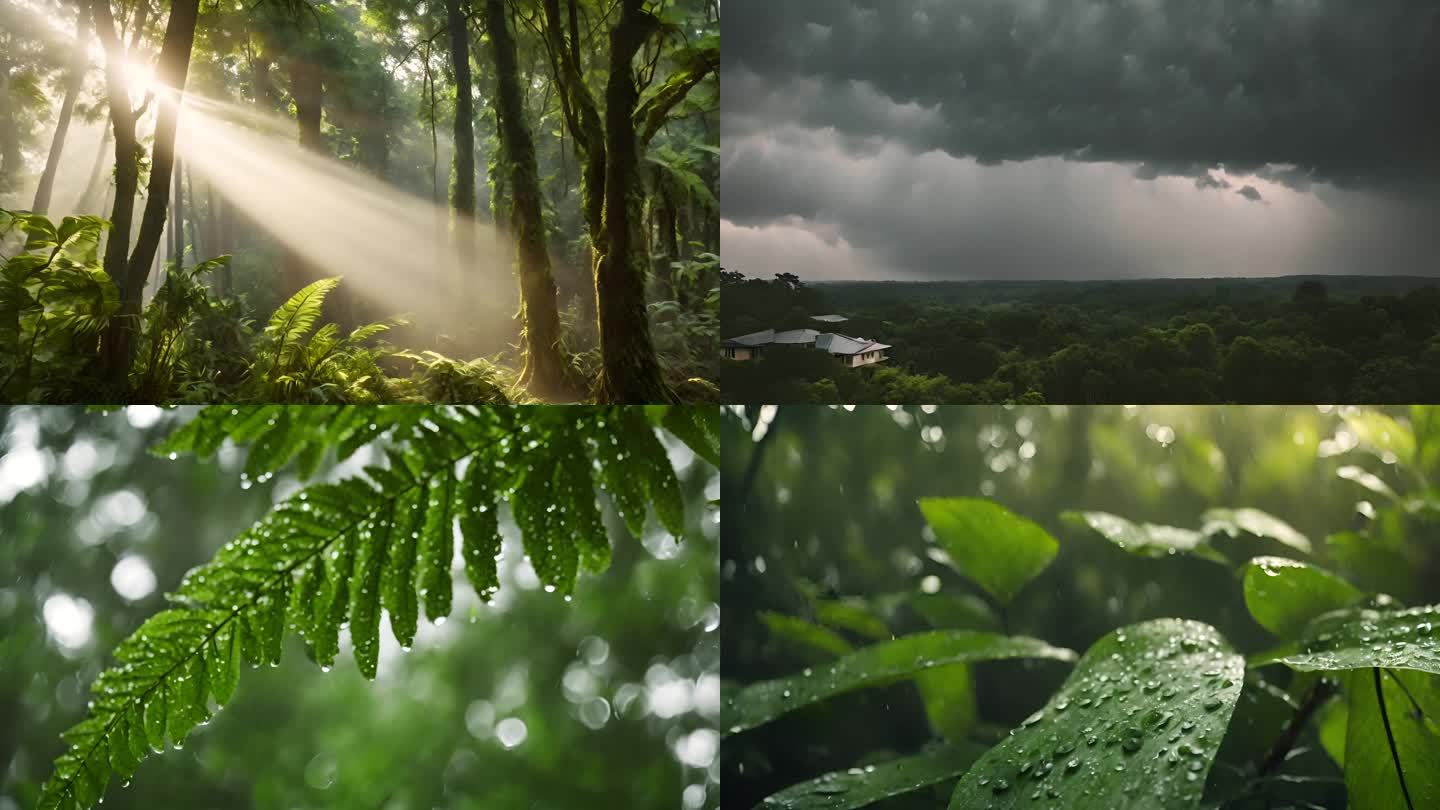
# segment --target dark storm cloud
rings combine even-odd
[[[759,276],[781,268],[814,278],[1087,278],[1304,273],[1439,273],[1440,213],[1440,0],[731,0],[722,65],[722,242],[728,267]]]
[[[1152,176],[1197,175],[1222,164],[1232,174],[1270,169],[1284,183],[1323,181],[1343,186],[1430,185],[1440,180],[1440,133],[1436,127],[1440,82],[1440,3],[1427,0],[847,0],[733,0],[727,10],[722,89],[728,134],[784,123],[831,127],[840,138],[899,140],[917,152],[935,149],[989,163],[1049,156],[1145,164]]]

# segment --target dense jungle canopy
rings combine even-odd
[[[714,0],[260,0],[5,0],[0,7],[0,398],[11,402],[418,401],[552,401],[665,402],[712,398],[718,293],[719,3]]]

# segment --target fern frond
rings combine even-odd
[[[441,623],[452,609],[452,563],[458,538],[468,581],[487,603],[499,589],[499,503],[508,501],[526,553],[547,591],[570,595],[579,571],[601,571],[611,555],[595,492],[604,487],[634,534],[642,530],[649,503],[663,526],[678,536],[684,527],[683,504],[674,467],[643,408],[553,407],[522,408],[217,406],[206,409],[157,448],[158,452],[212,454],[227,440],[250,447],[246,474],[268,475],[298,457],[312,471],[331,450],[342,459],[377,439],[384,439],[383,463],[366,467],[362,476],[305,487],[220,550],[212,561],[188,573],[171,599],[176,606],[148,620],[116,650],[117,665],[103,672],[94,684],[90,716],[62,735],[70,745],[41,791],[40,810],[82,810],[97,803],[112,775],[127,780],[147,754],[182,744],[194,727],[210,718],[209,699],[222,707],[234,696],[242,662],[278,665],[287,629],[303,637],[321,668],[332,667],[339,651],[339,627],[348,622],[356,665],[368,679],[376,676],[382,612],[401,647],[412,645],[422,599],[427,618]],[[716,421],[707,415],[675,414],[673,409],[654,415],[678,437],[690,443]]]
[[[309,333],[320,316],[325,298],[332,292],[341,280],[338,276],[315,281],[295,293],[274,312],[266,328],[266,332],[276,337],[283,345],[303,337]]]

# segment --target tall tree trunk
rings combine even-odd
[[[11,71],[14,67],[7,61],[0,61],[0,192],[7,191],[17,180],[22,168],[21,137],[16,113],[11,95]]]
[[[675,286],[672,263],[678,261],[680,257],[679,245],[677,237],[678,226],[677,208],[672,190],[665,186],[663,179],[657,184],[657,192],[652,202],[657,228],[658,246],[659,250],[655,268],[655,273],[661,299],[679,300],[678,292]]]
[[[461,276],[458,280],[460,293],[458,303],[463,313],[476,298],[479,268],[475,267],[477,253],[474,228],[476,210],[474,120],[468,20],[460,0],[445,0],[450,60],[455,86],[455,111],[453,129],[454,150],[449,202],[453,217],[452,242],[458,258]]]
[[[488,31],[493,46],[497,80],[497,113],[504,163],[509,169],[509,184],[512,203],[511,225],[518,249],[522,315],[524,325],[525,365],[520,379],[537,395],[561,396],[568,392],[560,349],[561,334],[557,305],[557,290],[552,274],[546,245],[542,211],[542,197],[534,145],[527,123],[520,86],[516,43],[510,32],[504,0],[485,0]]]
[[[186,244],[185,231],[185,222],[184,195],[182,186],[183,176],[183,163],[177,158],[173,176],[173,216],[170,226],[172,233],[172,254],[178,268],[184,268],[184,252]]]
[[[595,280],[602,360],[597,396],[600,402],[637,403],[672,401],[675,397],[663,380],[653,344],[646,311],[645,276],[649,260],[644,223],[644,194],[634,113],[640,99],[633,70],[634,57],[659,22],[642,8],[642,0],[621,0],[621,18],[611,33],[610,71],[607,81],[605,119],[607,164],[606,168],[604,218],[605,241]]]
[[[105,127],[105,132],[99,139],[99,146],[95,151],[95,161],[91,165],[91,175],[85,183],[85,190],[75,200],[75,204],[70,208],[76,213],[100,213],[105,211],[105,199],[101,187],[109,187],[105,182],[105,154],[115,133],[109,127]]]
[[[45,166],[38,184],[32,210],[38,214],[47,214],[50,204],[54,181],[77,100],[83,85],[88,66],[88,47],[90,39],[90,15],[82,0],[78,5],[77,15],[75,56],[66,80],[65,93],[57,120],[56,128]]]
[[[117,59],[123,60],[108,0],[95,0],[95,25],[106,45],[108,82],[112,120],[116,130],[116,214],[123,214],[123,223],[116,217],[111,240],[107,245],[105,265],[119,286],[119,312],[104,336],[102,350],[106,380],[117,389],[123,388],[138,334],[142,293],[163,231],[169,199],[176,130],[187,77],[200,0],[173,0],[155,73],[158,108],[146,203],[135,244],[127,262],[124,257],[134,203],[134,192],[138,184],[138,144],[135,137],[135,117],[129,106],[128,89]]]
[[[295,105],[299,144],[302,148],[318,153],[323,153],[325,148],[321,133],[321,124],[323,115],[324,91],[323,77],[318,67],[302,59],[294,59],[287,64],[291,80],[291,92]],[[294,250],[287,248],[281,259],[280,277],[283,288],[281,297],[288,297],[315,279],[316,274],[304,257]]]
[[[187,162],[184,169],[185,195],[190,201],[190,215],[186,230],[182,232],[182,240],[188,241],[193,257],[197,263],[202,259],[202,245],[198,237],[198,217],[195,209],[199,199],[195,194],[193,187],[193,174]],[[213,252],[215,247],[212,241],[203,246]],[[213,196],[208,201],[209,205],[213,208]]]
[[[302,147],[315,151],[324,151],[324,146],[321,134],[321,126],[324,98],[324,87],[322,75],[318,67],[298,59],[291,63],[292,95],[295,100],[299,142]]]
[[[581,170],[580,196],[582,213],[591,239],[593,273],[603,252],[604,240],[603,216],[606,158],[604,126],[593,97],[583,77],[579,45],[580,35],[576,0],[567,0],[567,16],[562,17],[559,0],[542,0],[546,21],[544,29],[553,71],[561,91],[562,110],[571,131],[575,154]]]

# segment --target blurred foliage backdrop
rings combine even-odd
[[[1207,508],[1258,507],[1292,525],[1317,547],[1312,559],[1363,588],[1418,605],[1440,600],[1440,499],[1430,487],[1440,478],[1440,411],[1426,407],[1368,410],[1319,406],[1157,406],[1043,407],[731,406],[724,414],[722,479],[728,503],[722,542],[721,591],[727,619],[722,634],[726,687],[786,675],[834,657],[833,644],[857,646],[930,627],[939,610],[922,617],[915,594],[949,596],[944,609],[966,613],[955,626],[1004,625],[1010,634],[1034,636],[1081,652],[1113,628],[1156,617],[1184,617],[1211,623],[1241,652],[1254,653],[1278,643],[1248,613],[1236,570],[1187,555],[1140,558],[1059,517],[1066,510],[1100,510],[1133,520],[1198,529]],[[747,808],[789,784],[914,751],[949,729],[931,728],[919,691],[909,683],[837,698],[724,741],[725,807]],[[944,559],[915,501],[926,496],[985,496],[1044,526],[1061,541],[1057,558],[1001,616]],[[948,719],[992,744],[1043,703],[1070,671],[1052,662],[1018,661],[975,666],[973,694],[957,696]],[[1331,801],[1338,771],[1310,736],[1293,766],[1328,782]],[[892,800],[890,807],[943,807],[952,783]],[[1247,536],[1240,554],[1296,556],[1289,547]],[[1251,735],[1263,754],[1270,742],[1239,713],[1230,735]],[[1256,754],[1228,747],[1217,764]]]
[[[456,622],[422,627],[412,652],[404,652],[384,633],[379,678],[368,684],[348,659],[326,675],[309,662],[294,637],[281,667],[246,673],[233,702],[181,749],[145,761],[128,788],[108,791],[107,808],[331,808],[393,810],[416,808],[701,808],[718,806],[719,616],[716,575],[719,481],[714,470],[676,442],[669,449],[680,471],[691,528],[680,545],[660,530],[621,543],[624,527],[607,514],[615,561],[604,575],[583,577],[570,604],[544,591],[521,553],[507,553],[502,590],[491,608],[482,606],[468,588],[457,588]],[[88,686],[120,641],[163,605],[163,593],[300,483],[284,474],[258,482],[242,476],[243,452],[226,446],[216,462],[157,458],[146,450],[195,411],[134,407],[106,414],[75,408],[9,408],[0,417],[0,810],[30,807],[62,744],[57,734],[83,716]],[[321,477],[353,475],[364,462],[354,457]],[[516,537],[507,519],[507,544]]]

